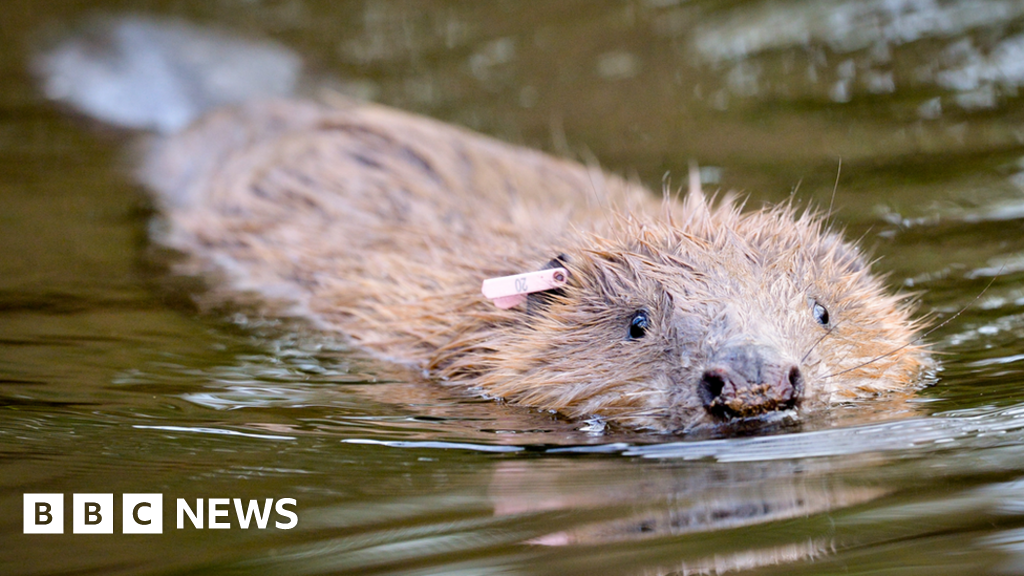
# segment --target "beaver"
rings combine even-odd
[[[748,211],[731,195],[709,200],[697,185],[683,199],[657,195],[642,185],[595,168],[509,144],[444,123],[375,104],[345,101],[324,102],[285,98],[250,102],[212,112],[184,131],[161,139],[148,152],[139,176],[156,194],[168,227],[163,241],[227,276],[226,286],[236,293],[255,293],[265,302],[283,302],[318,327],[343,334],[357,346],[387,360],[413,366],[431,380],[513,404],[554,412],[572,419],[596,418],[620,428],[682,433],[731,422],[755,422],[910,386],[929,360],[909,298],[888,292],[859,249],[828,228],[821,215],[786,204]],[[566,271],[564,286],[529,294],[511,308],[498,307],[481,293],[482,280],[552,268]]]
[[[163,132],[145,154],[138,175],[155,192],[167,229],[158,239],[190,255],[204,272],[227,276],[215,293],[237,300],[253,293],[266,311],[298,315],[380,357],[412,367],[438,383],[520,405],[636,430],[687,431],[739,422],[764,422],[861,396],[908,389],[928,360],[910,299],[888,293],[858,248],[830,230],[821,216],[788,204],[744,212],[733,195],[709,200],[695,184],[682,200],[589,166],[501,142],[444,123],[378,105],[334,98],[302,99],[293,96],[302,59],[272,42],[258,43],[180,22],[130,16],[101,20],[34,59],[45,93],[105,122]],[[536,291],[491,299],[481,293],[482,281],[545,270],[559,281]]]

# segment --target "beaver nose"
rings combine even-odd
[[[753,416],[774,410],[786,409],[795,406],[802,384],[802,374],[795,364],[782,361],[774,350],[766,346],[742,345],[724,349],[715,355],[702,376],[699,386],[699,392],[705,408],[713,415],[723,419]]]

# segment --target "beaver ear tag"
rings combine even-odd
[[[525,301],[527,294],[560,288],[567,283],[568,271],[564,268],[558,267],[538,271],[483,280],[482,292],[485,297],[492,300],[497,307],[503,309],[511,308]]]

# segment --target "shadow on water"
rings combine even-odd
[[[175,2],[114,0],[53,5],[11,0],[0,23],[0,536],[0,572],[11,574],[103,573],[412,574],[678,574],[739,571],[773,574],[1024,574],[1024,396],[1021,392],[1024,326],[1024,118],[1018,93],[1024,82],[1024,7],[1012,1],[636,2],[485,3],[439,2]],[[683,438],[621,433],[440,391],[289,322],[248,316],[243,310],[198,313],[190,281],[171,277],[149,257],[149,203],[130,180],[130,134],[92,125],[52,102],[84,84],[42,87],[28,70],[40,51],[94,21],[97,6],[107,12],[212,25],[292,56],[267,67],[305,61],[306,77],[291,78],[303,91],[324,85],[560,154],[591,158],[652,185],[680,179],[692,157],[705,166],[706,185],[748,191],[752,205],[796,196],[801,203],[829,204],[839,156],[844,160],[834,219],[876,252],[894,287],[919,291],[923,310],[939,322],[969,308],[930,337],[942,355],[936,381],[909,401],[856,403],[766,436]],[[164,493],[164,533],[160,535],[22,535],[24,493],[94,493]],[[175,500],[296,498],[300,523],[294,530],[176,528]],[[187,36],[180,50],[214,50],[201,36]],[[212,103],[230,100],[230,93],[210,92]],[[72,60],[64,78],[85,71]]]

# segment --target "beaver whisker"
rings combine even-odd
[[[909,347],[914,346],[920,343],[931,334],[945,326],[958,317],[964,312],[974,305],[987,291],[993,284],[996,279],[1000,276],[1005,265],[1003,265],[984,288],[968,303],[951,316],[937,325],[932,327],[918,337],[898,347],[856,366],[834,373],[829,374],[823,377],[825,379],[833,378],[864,367],[901,351]]]
[[[801,366],[805,363],[807,359],[817,346],[826,338],[831,335],[833,331],[837,326],[843,322],[841,320],[829,326],[824,334],[818,338],[801,358],[799,363]]]
[[[825,224],[827,225],[830,218],[831,218],[834,204],[835,197],[837,192],[838,186],[840,179],[842,164],[842,159],[840,156],[838,160],[837,174],[834,185],[832,193],[830,198],[830,202],[828,210],[824,219]]]

